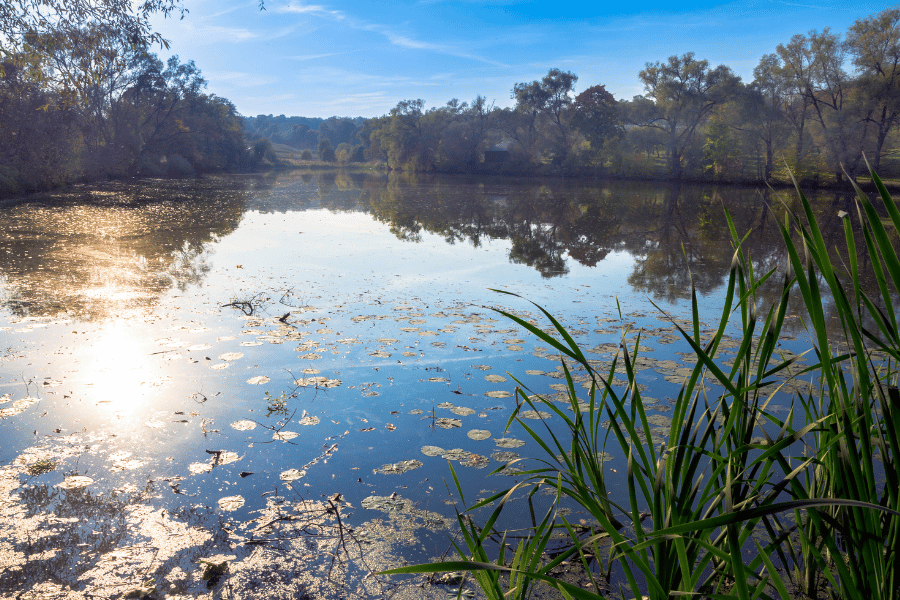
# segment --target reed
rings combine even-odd
[[[624,331],[618,353],[607,371],[598,372],[563,326],[551,314],[535,304],[552,326],[554,336],[506,311],[498,311],[561,353],[571,413],[517,381],[517,406],[506,428],[517,422],[544,452],[522,482],[457,514],[465,545],[455,547],[461,560],[400,568],[388,574],[470,570],[489,600],[527,598],[537,582],[556,588],[563,597],[591,600],[615,596],[659,600],[687,596],[736,599],[791,598],[891,599],[900,596],[900,475],[896,462],[900,448],[900,394],[897,387],[900,339],[894,302],[900,289],[900,263],[890,237],[900,230],[900,211],[875,173],[871,173],[888,217],[886,228],[874,205],[859,188],[856,209],[865,255],[861,262],[849,214],[844,220],[846,243],[843,262],[832,261],[808,201],[798,188],[800,213],[788,211],[781,229],[788,256],[779,303],[760,311],[757,292],[776,272],[757,274],[726,209],[734,250],[722,311],[716,331],[702,335],[696,291],[692,290],[692,329],[686,330],[672,320],[697,361],[673,405],[671,423],[664,435],[650,425],[636,378],[641,332],[630,345]],[[510,553],[505,534],[494,528],[504,509],[523,490],[531,494],[550,485],[555,491],[555,504]],[[783,357],[778,349],[788,305],[793,298],[804,305],[815,364],[800,369],[797,356]],[[611,501],[602,462],[608,446],[627,456],[627,501]],[[817,383],[808,392],[796,394],[784,419],[766,409],[785,384],[803,376]],[[546,423],[533,427],[517,416],[525,408],[548,411],[563,423],[565,435],[555,434]],[[588,530],[571,525],[557,510],[565,502],[578,504],[596,523]],[[579,563],[590,583],[584,587],[562,580],[557,569],[565,560]],[[728,365],[719,354],[728,327],[739,326],[741,343]],[[860,263],[872,268],[879,293],[870,298],[860,286]],[[468,512],[498,502],[484,525],[477,525]],[[827,322],[823,297],[829,298],[839,322],[837,329]],[[551,558],[546,551],[564,533],[566,548]],[[573,373],[590,382],[587,393],[576,391]],[[613,384],[617,371],[628,377],[625,387]]]

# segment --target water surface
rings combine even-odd
[[[699,292],[703,320],[714,325],[733,251],[722,211],[726,205],[739,231],[754,230],[744,246],[761,270],[785,262],[774,221],[793,197],[755,189],[466,178],[288,173],[269,178],[233,177],[86,186],[0,209],[0,592],[51,597],[105,596],[153,587],[172,596],[215,597],[225,590],[276,597],[399,594],[410,598],[445,594],[444,585],[421,589],[366,575],[405,560],[427,560],[447,552],[455,497],[447,492],[448,459],[459,472],[468,503],[517,482],[516,464],[496,476],[489,473],[513,458],[541,456],[522,428],[504,430],[515,403],[513,375],[537,394],[560,394],[562,372],[555,354],[492,308],[503,308],[547,327],[533,305],[490,289],[512,290],[555,314],[597,362],[611,359],[625,328],[642,331],[642,351],[650,358],[639,375],[660,436],[684,373],[687,349],[671,320],[688,318],[691,278]],[[842,240],[837,213],[849,200],[841,195],[816,198],[829,242]],[[229,571],[208,587],[207,566],[225,561]],[[622,457],[611,456],[611,488],[616,484]],[[789,326],[801,331],[800,315],[790,315]],[[762,293],[761,308],[776,301]],[[526,513],[513,510],[509,524]]]

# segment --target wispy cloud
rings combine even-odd
[[[280,81],[278,77],[263,75],[252,73],[236,71],[227,71],[225,72],[213,72],[207,73],[211,80],[220,81],[228,81],[233,85],[240,87],[251,87],[274,84]]]
[[[382,35],[393,45],[403,48],[433,52],[477,61],[501,67],[507,67],[508,65],[464,50],[455,45],[426,42],[396,31],[389,27],[383,25],[364,22],[354,18],[340,10],[333,10],[323,5],[293,2],[274,10],[280,13],[309,15],[341,22],[354,29],[376,33]]]
[[[308,14],[317,16],[330,18],[335,20],[342,21],[347,19],[347,15],[343,12],[339,10],[332,10],[320,5],[303,4],[292,2],[287,5],[276,8],[274,12],[280,13],[301,14]]]
[[[242,42],[258,38],[257,34],[245,28],[240,28],[209,25],[198,26],[193,24],[187,24],[188,33],[196,39],[200,39],[204,41],[213,41],[216,43],[220,43],[224,41],[233,43]]]
[[[291,60],[300,61],[314,60],[344,54],[342,53],[326,53],[322,54],[315,54],[305,55],[291,56],[285,57]]]

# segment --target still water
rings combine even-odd
[[[761,270],[785,263],[775,222],[794,194],[734,188],[369,175],[283,173],[272,177],[230,177],[81,187],[0,208],[0,595],[39,598],[109,597],[129,593],[175,597],[443,597],[457,588],[368,575],[407,561],[430,560],[447,552],[459,499],[448,490],[450,460],[460,477],[468,504],[513,484],[522,461],[490,474],[511,460],[542,455],[520,426],[505,427],[515,405],[513,376],[537,394],[557,394],[563,389],[557,356],[493,308],[502,308],[547,327],[533,304],[492,290],[512,291],[552,312],[597,361],[610,360],[625,329],[642,330],[641,349],[650,358],[639,378],[660,432],[689,362],[671,319],[688,319],[691,276],[700,296],[702,318],[714,324],[733,251],[722,209],[727,206],[739,232],[753,231],[744,245]],[[832,244],[843,239],[836,214],[849,199],[834,195],[815,198]],[[609,469],[613,490],[621,462],[613,455]],[[789,324],[801,331],[799,314]],[[776,299],[760,295],[761,307]]]

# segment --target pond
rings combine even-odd
[[[691,276],[700,295],[701,317],[714,325],[721,310],[720,291],[734,252],[722,210],[726,205],[740,233],[753,230],[745,245],[760,270],[785,262],[776,222],[794,192],[625,182],[606,183],[331,173],[288,172],[266,177],[243,176],[82,186],[0,208],[0,594],[31,598],[148,597],[441,597],[457,588],[372,575],[374,571],[448,554],[458,502],[447,461],[455,468],[469,504],[515,483],[522,462],[491,473],[513,459],[541,456],[537,446],[516,423],[507,430],[517,380],[538,394],[557,394],[564,388],[559,358],[543,343],[494,310],[499,307],[546,327],[535,302],[557,317],[593,359],[610,360],[626,328],[641,332],[641,381],[654,426],[662,428],[684,374],[689,348],[672,324],[689,319]],[[843,240],[837,213],[850,199],[834,193],[815,198],[828,240]],[[610,487],[615,488],[624,457],[610,457]],[[790,314],[788,326],[801,333],[801,315]],[[762,293],[758,303],[769,306],[777,296]]]

